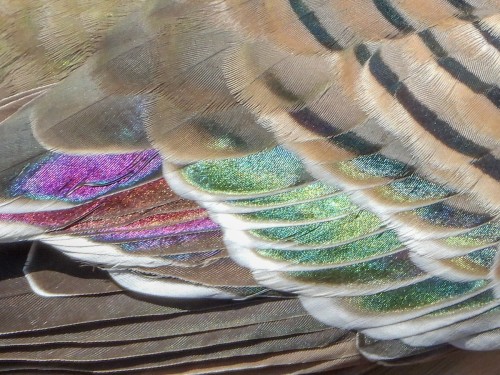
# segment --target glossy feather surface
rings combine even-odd
[[[3,307],[29,311],[31,319],[3,317],[0,326],[0,368],[4,371],[46,369],[65,371],[87,370],[97,372],[162,370],[166,373],[200,373],[267,370],[271,373],[311,373],[331,370],[378,373],[365,359],[395,364],[419,362],[421,371],[429,371],[425,360],[454,358],[456,349],[493,352],[499,349],[500,242],[500,3],[495,0],[382,0],[267,0],[98,2],[57,0],[45,2],[5,1],[0,7],[0,241],[38,241],[24,258],[6,252]],[[58,302],[65,315],[45,317]],[[78,312],[87,301],[100,309]],[[499,365],[488,364],[484,374],[495,373]],[[285,360],[285,353],[293,353],[291,364]]]

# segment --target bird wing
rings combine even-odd
[[[305,333],[320,340],[294,349],[316,350],[326,345],[318,336],[315,324],[335,343],[348,330],[357,331],[356,348],[369,359],[387,361],[447,350],[450,345],[471,350],[498,350],[500,203],[499,63],[500,5],[496,0],[447,1],[366,0],[346,1],[265,0],[108,2],[82,1],[71,7],[69,2],[28,3],[8,1],[0,7],[3,40],[0,116],[0,217],[3,241],[36,240],[52,246],[73,259],[102,268],[120,287],[152,298],[246,300],[299,301],[318,324],[289,321],[283,331],[295,338]],[[46,269],[39,247],[32,248],[25,268],[26,280],[39,295],[62,296],[118,293],[111,284],[91,283],[78,292]],[[97,361],[113,358],[90,348],[87,355]],[[53,352],[63,363],[73,351],[63,348]],[[122,349],[145,356],[143,346]],[[40,361],[34,351],[23,360]],[[246,344],[251,337],[233,334]],[[289,319],[287,306],[280,319]],[[331,366],[322,356],[321,366]],[[234,335],[226,331],[218,339]],[[186,341],[183,350],[194,346]]]

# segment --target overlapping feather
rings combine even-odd
[[[63,1],[33,6],[7,3],[1,17],[32,22],[38,43],[8,34],[14,25],[2,27],[6,46],[0,58],[5,67],[2,80],[0,190],[3,241],[40,240],[81,261],[104,268],[123,288],[162,298],[244,298],[298,296],[308,313],[328,326],[355,330],[368,339],[358,341],[359,350],[373,360],[391,360],[430,351],[427,347],[449,344],[472,350],[497,350],[500,267],[499,100],[499,3],[494,0],[356,1],[296,0],[152,1],[134,5],[109,3],[109,16],[72,9]],[[28,279],[38,294],[53,295],[54,291],[45,290],[48,279],[34,277],[27,267]],[[73,33],[63,22],[76,13],[85,33]],[[30,75],[25,72],[31,64],[42,66]],[[59,63],[49,74],[46,60]]]

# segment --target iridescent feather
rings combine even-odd
[[[393,370],[372,364],[406,365],[405,372],[419,374],[495,374],[499,372],[500,312],[500,3],[496,0],[341,0],[107,1],[83,0],[5,1],[0,6],[0,238],[2,242],[33,241],[29,252],[11,244],[1,251],[0,371],[199,373],[286,373],[391,374]]]

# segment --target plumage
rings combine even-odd
[[[305,373],[372,374],[410,373],[497,374],[500,336],[500,183],[500,3],[496,0],[312,0],[136,1],[52,0],[48,2],[7,0],[0,4],[0,232],[2,265],[0,269],[0,372],[109,373]]]

